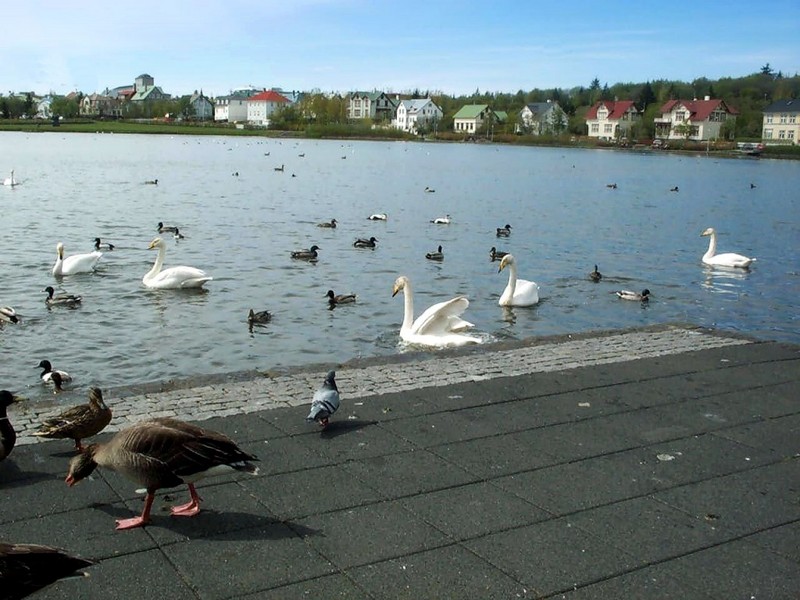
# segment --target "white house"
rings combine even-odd
[[[633,101],[628,100],[618,101],[610,101],[602,100],[597,102],[587,111],[586,120],[588,136],[605,140],[614,140],[628,135],[633,125],[640,117],[640,113],[636,108]]]
[[[441,120],[443,116],[443,111],[429,98],[421,99],[403,100],[398,102],[396,114],[393,124],[396,128],[409,133],[416,134],[418,124],[437,122]]]
[[[729,120],[735,119],[737,112],[720,99],[712,99],[708,95],[702,100],[671,100],[665,103],[660,109],[661,117],[654,118],[655,134],[657,138],[675,139],[704,140],[716,139],[720,137],[722,126]]]
[[[249,124],[266,127],[269,126],[269,117],[280,108],[289,104],[289,100],[276,92],[271,90],[267,90],[248,98],[247,105],[247,121]]]
[[[499,119],[489,105],[482,104],[480,105],[465,105],[461,107],[453,117],[453,128],[455,133],[463,133],[474,134],[486,123],[494,123]]]
[[[247,121],[247,99],[261,91],[251,88],[239,88],[232,91],[229,95],[217,97],[214,108],[214,120],[220,122],[226,122],[231,123]]]
[[[520,119],[521,123],[518,124],[518,130],[525,133],[536,135],[560,133],[566,130],[568,125],[568,117],[558,103],[551,100],[544,102],[528,103],[520,112]]]
[[[800,144],[800,100],[794,99],[785,99],[774,102],[763,110],[762,140],[766,143],[775,144]]]

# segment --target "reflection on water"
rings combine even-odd
[[[240,138],[0,133],[0,156],[12,156],[22,187],[0,191],[5,235],[0,236],[0,305],[14,305],[22,322],[0,328],[0,387],[43,398],[33,365],[46,358],[70,371],[82,395],[90,384],[104,387],[205,374],[330,362],[407,351],[397,343],[404,303],[391,297],[392,283],[401,273],[412,279],[419,308],[462,294],[471,300],[465,316],[485,342],[679,321],[745,332],[760,337],[800,342],[797,324],[799,218],[794,197],[800,183],[800,168],[792,161],[744,161],[621,152],[503,147],[487,145],[244,139]],[[156,258],[148,248],[159,221],[179,228],[185,239],[170,242],[164,267],[185,264],[204,269],[214,278],[204,290],[149,290],[140,282]],[[78,309],[46,308],[42,288],[55,283],[51,272],[58,240],[75,253],[92,251],[96,236],[116,247],[102,256],[96,273],[62,277],[57,287],[84,298]],[[508,278],[487,255],[498,242],[495,229],[511,223],[513,233],[499,245],[519,258],[520,277],[539,283],[541,300],[536,307],[507,309],[497,305]],[[760,259],[750,272],[710,270],[699,261],[706,248],[698,233],[713,225],[731,247]],[[652,290],[650,307],[617,300],[614,289]],[[331,310],[324,293],[329,289],[358,293],[358,303]],[[291,260],[290,251],[315,245],[321,249],[317,263]],[[247,327],[248,309],[271,311],[274,320],[263,327]],[[352,248],[355,238],[379,239],[375,250]],[[428,261],[424,255],[441,245],[445,256],[442,262]],[[604,278],[596,284],[587,276],[596,263]],[[429,223],[432,218],[450,214],[450,225]],[[388,213],[386,222],[367,219],[374,213]],[[337,228],[316,227],[335,217]],[[677,182],[682,193],[668,192]]]

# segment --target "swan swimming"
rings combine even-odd
[[[148,249],[158,249],[158,255],[152,268],[142,279],[143,284],[149,288],[168,289],[200,288],[207,282],[214,279],[203,271],[194,267],[184,266],[175,266],[162,270],[166,249],[166,243],[160,238],[156,238],[149,244]]]
[[[704,236],[710,236],[709,248],[702,258],[702,263],[713,266],[734,267],[747,269],[756,259],[733,253],[728,253],[716,254],[717,241],[715,228],[709,227],[699,235]]]
[[[8,186],[13,187],[19,185],[19,182],[15,179],[14,175],[14,171],[12,168],[10,175],[10,177],[4,179],[3,184],[4,186]]]
[[[52,272],[53,276],[71,275],[81,273],[87,273],[94,270],[98,261],[103,255],[103,253],[96,251],[89,253],[77,254],[64,258],[64,245],[60,241],[57,245],[57,259],[53,267]]]
[[[468,299],[462,295],[447,301],[434,304],[421,314],[418,318],[414,319],[413,294],[409,279],[405,276],[401,276],[396,279],[393,288],[393,298],[399,291],[404,291],[404,317],[400,332],[401,339],[412,344],[436,347],[457,346],[480,343],[481,339],[460,333],[474,325],[460,318],[469,305]]]
[[[505,267],[509,267],[509,279],[506,287],[501,295],[498,303],[501,306],[513,306],[522,307],[536,305],[539,301],[539,286],[535,282],[521,279],[518,279],[517,274],[516,262],[512,254],[507,254],[501,260],[498,273],[502,271]]]

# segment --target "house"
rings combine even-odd
[[[520,112],[520,123],[517,124],[517,132],[535,135],[541,135],[546,134],[550,135],[560,133],[566,130],[568,125],[568,117],[557,102],[548,99],[546,102],[539,102],[526,104]]]
[[[230,123],[243,122],[247,120],[247,102],[248,98],[257,94],[261,91],[253,88],[238,88],[233,90],[229,95],[217,97],[214,108],[214,120],[218,122],[226,122]]]
[[[659,110],[661,117],[654,118],[655,132],[656,138],[676,140],[680,139],[701,141],[719,138],[721,133],[722,127],[728,120],[735,120],[737,112],[726,104],[723,100],[706,97],[702,100],[671,100],[665,103]]]
[[[478,131],[486,124],[492,124],[498,120],[496,115],[492,109],[486,104],[480,104],[478,105],[465,105],[461,107],[453,117],[453,128],[456,133],[463,133],[474,134]]]
[[[765,143],[776,144],[790,144],[797,145],[800,140],[800,100],[794,99],[787,99],[774,102],[763,110],[762,139]]]
[[[416,134],[418,127],[426,123],[434,124],[441,120],[443,116],[443,111],[429,98],[424,99],[396,100],[397,104],[396,116],[392,123],[396,128],[409,133]]]
[[[613,140],[629,136],[631,127],[640,119],[640,114],[633,101],[628,100],[618,101],[601,100],[597,102],[587,111],[586,120],[588,131],[588,136],[604,140]]]
[[[112,116],[117,117],[121,116],[121,101],[114,97],[104,94],[93,93],[82,98],[79,108],[81,116]]]
[[[269,117],[280,108],[289,104],[289,100],[271,89],[249,97],[247,101],[247,123],[265,127],[269,126]]]
[[[202,89],[199,93],[196,89],[189,99],[189,104],[193,118],[197,120],[209,120],[213,118],[214,114],[214,105],[210,99],[203,94]]]
[[[163,92],[159,86],[155,86],[153,78],[147,74],[142,74],[135,79],[133,95],[130,98],[130,102],[139,103],[153,102],[159,100],[166,100],[170,99],[170,95]]]
[[[391,122],[395,115],[396,107],[394,102],[383,92],[374,91],[376,92],[351,92],[348,97],[347,116],[348,119],[370,119],[378,121],[382,121]]]

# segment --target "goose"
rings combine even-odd
[[[108,243],[103,243],[99,237],[96,237],[94,241],[94,247],[96,251],[104,250],[113,251],[115,247],[115,245]]]
[[[506,287],[501,295],[498,303],[501,306],[513,306],[522,307],[536,305],[539,301],[539,286],[534,282],[517,278],[517,270],[515,258],[512,254],[508,254],[501,259],[499,267],[498,273],[508,266],[509,270],[509,279]]]
[[[19,319],[16,313],[15,309],[9,306],[0,307],[0,322],[18,323]]]
[[[274,171],[279,172],[283,172],[284,170],[284,166],[283,163],[280,167],[276,167],[275,166]]]
[[[177,230],[177,228],[173,226],[166,226],[161,222],[159,222],[157,228],[157,232],[160,233],[175,233]]]
[[[404,295],[404,317],[400,332],[400,338],[408,343],[434,347],[458,346],[481,343],[480,339],[459,332],[473,327],[472,323],[464,320],[460,317],[469,305],[468,299],[462,295],[433,305],[426,310],[414,320],[413,292],[410,281],[407,276],[399,276],[394,283],[392,297],[402,291]]]
[[[438,217],[432,220],[431,219],[431,223],[438,224],[450,224],[451,222],[451,218],[449,214],[445,215],[447,216],[442,217]]]
[[[426,186],[424,191],[427,193],[435,193],[436,190],[431,188],[427,186]]]
[[[337,226],[337,221],[334,217],[330,222],[325,222],[319,223],[318,222],[317,227],[326,228],[336,228]]]
[[[353,293],[347,294],[342,294],[336,295],[333,290],[328,290],[325,296],[328,298],[329,304],[334,305],[351,303],[355,303],[357,299],[357,295]]]
[[[53,383],[57,385],[63,382],[67,382],[72,381],[72,377],[66,372],[62,370],[54,370],[49,360],[43,360],[33,368],[41,368],[42,370],[40,377],[43,383]],[[54,375],[58,381],[53,381]]]
[[[747,269],[756,259],[733,253],[716,254],[717,240],[716,232],[714,228],[709,227],[700,234],[702,236],[710,236],[709,248],[702,258],[702,263],[713,266],[733,267]]]
[[[96,563],[91,561],[72,556],[63,551],[53,547],[34,544],[0,542],[0,573],[3,586],[3,598],[10,600],[22,599],[61,579],[88,575],[80,570]]]
[[[0,390],[0,462],[9,456],[15,445],[16,439],[16,433],[10,422],[7,412],[7,408],[21,399],[7,390]]]
[[[117,520],[117,530],[123,530],[143,526],[150,522],[150,514],[156,490],[170,488],[184,484],[188,485],[191,502],[170,509],[173,516],[193,516],[200,512],[200,500],[194,484],[201,479],[234,470],[255,474],[259,471],[253,463],[258,458],[244,452],[229,438],[222,434],[171,418],[156,418],[132,426],[119,432],[105,444],[91,444],[71,460],[65,481],[70,488],[91,474],[98,465],[116,471],[145,487],[147,491],[142,514],[133,518]]]
[[[496,229],[496,236],[499,237],[509,237],[511,233],[511,226],[508,224],[506,224],[505,227],[499,228]]]
[[[313,245],[308,249],[299,250],[291,252],[291,258],[301,260],[314,261],[318,260],[318,252],[316,252],[320,249],[317,245]]]
[[[437,251],[426,253],[425,257],[429,260],[442,261],[444,258],[441,245],[439,245]]]
[[[363,238],[359,238],[354,241],[353,246],[356,248],[372,248],[372,249],[376,248],[376,243],[378,240],[374,237],[370,237],[369,239]]]
[[[5,186],[13,187],[18,185],[20,183],[15,179],[14,174],[14,170],[12,169],[10,173],[10,177],[4,179],[3,184]]]
[[[175,231],[173,236],[175,240],[179,240],[184,239],[185,236],[179,232],[179,227],[178,229],[176,226]]]
[[[621,299],[631,301],[648,302],[650,297],[650,293],[651,293],[649,289],[645,289],[640,293],[628,290],[621,290],[613,292]]]
[[[272,318],[272,314],[267,310],[255,312],[252,308],[249,311],[247,319],[248,323],[250,326],[254,325],[265,324],[270,322]]]
[[[598,282],[602,279],[602,275],[598,270],[598,269],[597,265],[594,265],[594,270],[589,273],[589,278],[594,282]]]
[[[306,422],[317,422],[323,429],[327,427],[329,422],[329,418],[337,411],[340,405],[340,395],[335,380],[335,371],[328,372],[320,388],[316,390],[313,396],[310,411],[306,418]]]
[[[144,285],[149,288],[168,289],[200,288],[207,282],[213,280],[207,273],[197,268],[186,266],[175,266],[162,270],[166,249],[166,243],[160,238],[156,238],[149,244],[148,249],[158,249],[158,254],[152,269],[145,274],[142,280]]]
[[[103,253],[96,251],[89,253],[77,254],[64,258],[64,245],[60,241],[57,245],[57,259],[52,270],[52,274],[56,277],[81,273],[87,273],[94,270]]]
[[[502,259],[504,257],[508,254],[508,253],[509,252],[499,251],[494,247],[493,246],[490,250],[490,258],[491,262]]]
[[[376,213],[376,214],[369,215],[368,220],[374,220],[385,221],[388,219],[388,215],[385,213]]]
[[[63,294],[54,295],[54,288],[51,286],[47,286],[43,291],[47,292],[48,296],[45,300],[45,303],[49,306],[62,305],[71,306],[73,307],[82,302],[82,297],[76,295],[63,293]]]
[[[148,185],[157,185],[158,183],[158,179],[153,179],[155,180],[146,180],[144,183]]]
[[[89,393],[89,403],[72,407],[65,410],[59,414],[45,420],[32,435],[52,439],[74,439],[75,449],[79,452],[83,450],[81,440],[95,435],[102,431],[110,422],[112,417],[112,412],[104,402],[102,392],[98,387],[91,387]]]

